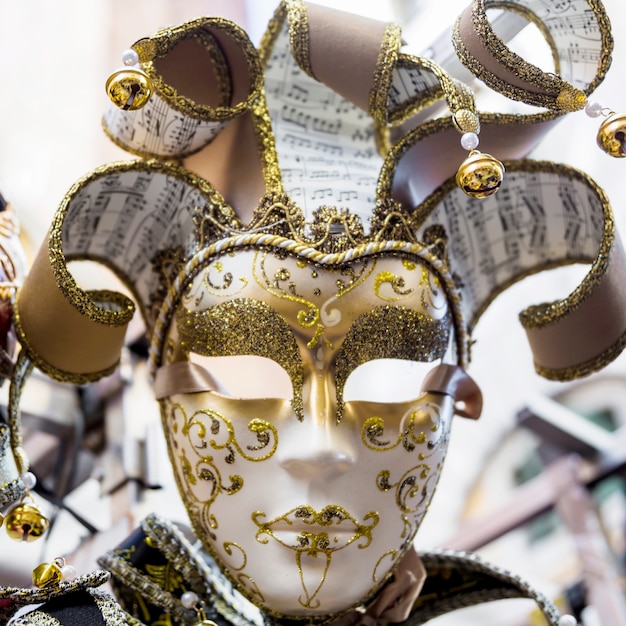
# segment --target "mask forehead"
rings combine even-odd
[[[437,276],[423,264],[406,258],[389,256],[365,258],[342,266],[324,266],[302,259],[273,252],[253,250],[242,250],[214,258],[196,278],[182,299],[181,308],[191,312],[206,311],[227,301],[247,299],[265,302],[285,320],[296,336],[308,345],[315,345],[322,336],[329,342],[340,341],[349,331],[358,317],[378,307],[400,307],[418,312],[432,320],[440,321],[450,316],[446,295]]]

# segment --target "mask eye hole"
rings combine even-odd
[[[217,384],[216,392],[234,399],[252,399],[275,398],[290,400],[293,396],[293,390],[292,383],[288,374],[279,364],[269,358],[253,355],[245,355],[210,357],[201,356],[191,353],[191,360],[203,366],[215,380]]]
[[[357,401],[388,403],[399,403],[413,400],[421,394],[421,385],[426,375],[438,362],[421,362],[398,359],[376,359],[362,364],[351,372],[345,384],[343,395],[344,402]]]

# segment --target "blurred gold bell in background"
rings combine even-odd
[[[601,149],[612,157],[621,158],[626,157],[626,114],[616,114],[614,113],[605,119],[600,126],[597,137],[597,142]]]
[[[503,180],[505,169],[503,164],[493,156],[473,149],[460,166],[456,175],[456,183],[468,196],[479,198],[483,198],[494,194],[500,187]]]
[[[49,525],[49,521],[38,507],[33,504],[23,502],[13,507],[6,515],[5,520],[7,534],[13,539],[19,541],[30,542],[34,541],[44,535]]]
[[[133,111],[141,108],[146,104],[152,93],[152,88],[150,80],[144,71],[136,68],[123,68],[113,73],[107,80],[105,87],[108,96],[115,106],[123,110],[128,110]]]

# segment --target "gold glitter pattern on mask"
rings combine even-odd
[[[405,278],[388,271],[383,271],[376,276],[374,290],[377,297],[383,300],[391,302],[400,300],[415,291],[411,288],[405,289],[406,283]],[[391,288],[395,295],[393,296],[386,296],[382,295],[381,288],[387,283]]]
[[[208,409],[196,410],[189,416],[182,403],[166,400],[161,403],[165,431],[170,440],[169,444],[171,456],[176,469],[179,491],[189,511],[193,511],[192,519],[198,520],[203,532],[215,540],[214,530],[218,528],[218,521],[211,512],[212,505],[220,495],[232,496],[244,488],[244,480],[239,474],[233,473],[225,477],[217,466],[222,463],[235,469],[242,462],[263,462],[274,455],[278,444],[278,434],[274,425],[265,420],[254,418],[248,422],[247,429],[251,435],[249,443],[244,443],[245,433],[236,432],[230,420],[217,412]],[[201,499],[197,494],[198,489],[203,495]],[[181,439],[177,440],[176,433],[180,433]],[[223,455],[221,459],[216,459],[217,454]]]
[[[271,359],[278,363],[289,375],[293,388],[292,408],[300,420],[303,416],[302,402],[303,366],[299,350],[291,329],[284,320],[266,303],[244,298],[237,298],[233,300],[215,305],[204,311],[192,311],[182,308],[176,313],[176,319],[181,347],[184,352],[192,352],[206,356],[229,356],[254,355]]]
[[[316,608],[320,605],[317,596],[325,581],[327,573],[332,564],[332,556],[334,552],[341,550],[356,542],[359,549],[366,549],[372,543],[372,531],[380,521],[378,513],[371,511],[364,516],[362,523],[340,506],[330,505],[318,511],[307,505],[303,505],[295,508],[283,515],[268,521],[262,521],[266,516],[265,512],[257,511],[252,514],[252,521],[259,527],[255,538],[261,543],[268,543],[270,538],[287,548],[295,552],[295,560],[304,595],[299,601],[304,608]],[[325,567],[314,590],[308,587],[305,578],[303,556],[319,558],[325,558]],[[345,531],[350,523],[352,532]],[[334,533],[341,523],[342,530]]]
[[[422,395],[412,403],[415,407],[410,413],[403,428],[399,433],[391,435],[395,440],[385,434],[386,426],[385,419],[377,416],[372,416],[365,421],[362,427],[361,439],[364,445],[371,450],[384,452],[392,450],[400,445],[409,453],[414,453],[419,445],[419,456],[422,461],[427,458],[441,445],[443,433],[441,427],[441,406],[427,399],[426,393]]]
[[[442,358],[448,346],[450,335],[450,319],[448,315],[440,320],[435,320],[424,314],[404,307],[384,305],[359,316],[352,326],[346,337],[335,362],[338,411],[337,418],[340,419],[343,411],[343,390],[346,381],[351,372],[364,363],[378,359],[401,359],[413,361],[428,362]]]

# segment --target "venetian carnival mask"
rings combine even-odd
[[[427,371],[435,369],[448,351],[452,332],[452,318],[442,284],[422,263],[397,257],[367,258],[336,269],[263,250],[246,250],[216,257],[185,291],[170,339],[173,362],[158,369],[155,387],[162,400],[167,436],[181,492],[194,519],[195,532],[228,573],[256,603],[281,614],[329,615],[358,603],[382,583],[411,542],[431,499],[443,461],[454,407],[454,395],[420,390]],[[189,360],[213,379],[203,392],[185,393]],[[230,358],[236,375],[224,380],[224,357]],[[254,355],[259,361],[247,367],[243,355]],[[476,402],[480,392],[473,388],[471,400]]]
[[[478,417],[481,394],[466,373],[472,329],[492,300],[512,283],[538,271],[574,261],[592,266],[578,291],[563,300],[527,309],[522,315],[540,374],[562,380],[584,375],[606,364],[621,349],[626,307],[611,308],[598,335],[572,345],[570,338],[617,289],[624,264],[606,197],[592,180],[566,166],[523,160],[529,150],[558,119],[557,96],[563,90],[586,97],[606,72],[606,55],[575,68],[554,84],[547,79],[542,104],[555,110],[526,116],[478,115],[471,91],[427,59],[401,52],[400,29],[299,2],[281,3],[257,51],[240,28],[220,18],[202,18],[136,42],[124,57],[129,66],[113,75],[106,87],[115,104],[102,118],[107,135],[139,159],[103,166],[76,183],[63,200],[48,238],[19,294],[16,326],[23,348],[22,357],[57,379],[83,384],[113,370],[134,305],[126,296],[108,291],[84,292],[67,266],[72,259],[100,260],[127,285],[144,318],[151,345],[150,367],[175,477],[196,535],[237,590],[264,612],[276,617],[319,618],[338,615],[371,599],[389,577],[412,543],[441,473],[453,414]],[[463,21],[456,42],[468,58],[475,48]],[[425,112],[435,101],[447,107],[448,114],[430,119]],[[602,26],[604,13],[576,0]],[[607,47],[602,27],[596,48]],[[455,172],[462,161],[460,189]],[[46,297],[47,315],[37,304]]]

